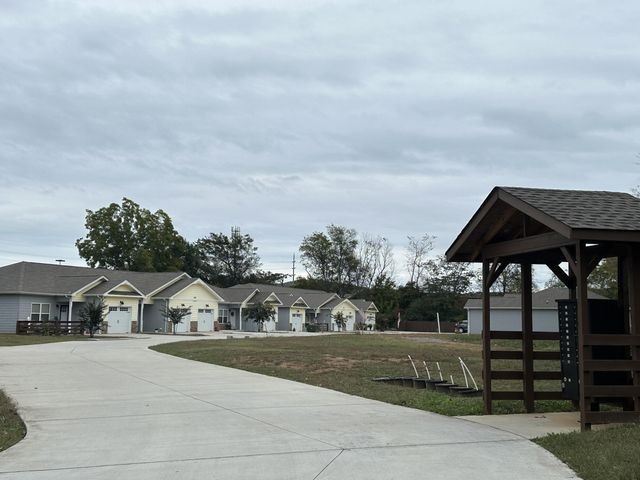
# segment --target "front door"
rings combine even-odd
[[[68,305],[61,305],[60,307],[59,318],[61,322],[67,322],[68,320]]]

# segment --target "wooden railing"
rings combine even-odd
[[[56,336],[61,335],[73,335],[82,334],[84,330],[82,322],[78,321],[16,321],[16,334],[21,335],[52,335]]]

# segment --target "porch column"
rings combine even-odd
[[[534,394],[534,371],[533,348],[532,302],[532,267],[531,263],[521,263],[521,277],[522,283],[521,287],[522,327],[523,369],[523,381],[524,403],[527,414],[535,411]]]
[[[484,413],[488,415],[492,413],[491,378],[491,360],[490,315],[490,291],[489,278],[490,266],[489,261],[485,259],[483,262],[482,276],[483,298],[482,332],[483,358],[483,378],[484,386],[483,391]]]
[[[140,310],[138,326],[138,332],[136,333],[142,333],[143,331],[143,327],[144,307],[144,299],[140,299]]]
[[[630,307],[630,312],[629,333],[634,336],[640,335],[640,248],[634,244],[631,251],[631,258],[630,267],[625,276],[629,280],[628,287],[628,304]],[[633,386],[640,390],[640,369],[638,365],[640,362],[640,345],[631,343],[631,357],[633,364]],[[633,398],[633,410],[639,419],[640,417],[640,398],[637,391]]]
[[[585,384],[591,385],[593,381],[589,378],[589,372],[585,370],[585,361],[592,358],[591,351],[591,347],[584,344],[585,335],[589,334],[590,328],[588,313],[587,281],[588,261],[585,243],[581,241],[576,244],[576,283],[578,334],[578,347],[580,404],[580,412],[581,430],[591,430],[591,424],[586,422],[586,414],[591,408],[591,398],[585,397]]]
[[[238,326],[238,330],[241,331],[242,331],[242,307],[241,305],[239,309]]]

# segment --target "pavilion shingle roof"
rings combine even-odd
[[[629,193],[604,191],[563,190],[513,187],[498,187],[501,189],[573,229],[619,230],[628,231],[640,231],[640,200]]]

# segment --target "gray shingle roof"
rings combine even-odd
[[[349,299],[351,303],[352,303],[359,309],[357,310],[366,311],[371,307],[375,308],[377,311],[377,308],[373,302],[371,301],[366,300],[362,299]]]
[[[316,309],[323,305],[327,302],[337,297],[337,294],[325,293],[312,293],[308,294],[307,293],[300,295],[311,308]]]
[[[559,190],[516,187],[500,187],[501,189],[568,226],[575,229],[590,229],[636,231],[640,231],[640,200],[629,193],[604,191]]]
[[[557,310],[557,305],[556,300],[569,299],[569,289],[561,288],[549,288],[532,293],[532,304],[534,309],[544,309]],[[504,309],[521,309],[521,294],[506,294],[504,295],[492,295],[490,299],[491,308]],[[482,298],[470,298],[465,304],[464,309],[482,309]],[[588,297],[594,299],[603,299],[606,298],[594,292],[588,292]]]
[[[303,293],[313,293],[322,294],[331,293],[322,290],[306,289],[297,288],[280,285],[275,285],[255,283],[248,283],[244,284],[239,284],[228,288],[234,289],[239,288],[250,288],[257,289],[261,291],[266,291],[275,292],[276,294],[283,293],[291,293],[300,295]]]
[[[259,292],[254,296],[250,299],[249,303],[255,304],[258,303],[262,303],[273,294],[274,295],[279,298],[278,294],[275,294],[275,292],[269,291],[261,291],[263,292]],[[280,303],[278,302],[276,301],[276,303]]]
[[[188,286],[199,280],[198,278],[183,278],[164,289],[154,295],[154,298],[170,298],[174,295],[182,290]]]
[[[252,288],[231,288],[211,287],[226,301],[223,303],[242,303],[252,296],[256,289]]]
[[[66,295],[75,292],[101,277],[105,277],[109,280],[100,285],[99,291],[105,292],[126,280],[128,281],[144,294],[148,294],[184,274],[183,272],[134,272],[61,265],[29,262],[21,262],[0,268],[0,293],[35,293],[55,295]]]

